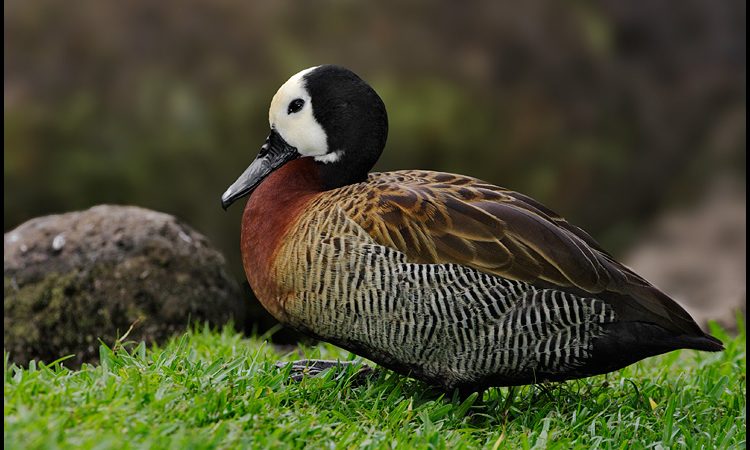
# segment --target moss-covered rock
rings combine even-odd
[[[231,320],[239,324],[245,322],[246,306],[236,282],[226,273],[224,257],[209,245],[207,239],[170,215],[135,207],[101,205],[85,211],[34,218],[4,235],[4,346],[13,361],[25,364],[32,359],[50,361],[69,354],[76,354],[67,364],[73,366],[95,360],[98,354],[98,338],[110,343],[134,325],[128,339],[156,342],[182,331],[192,319],[219,325]]]

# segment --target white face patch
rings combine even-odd
[[[269,111],[269,121],[271,128],[275,129],[287,143],[295,147],[302,156],[313,156],[317,160],[323,162],[332,162],[338,159],[338,153],[328,154],[327,136],[323,128],[314,117],[312,100],[305,86],[304,75],[318,67],[313,67],[304,70],[294,75],[280,87],[272,99]],[[299,111],[289,113],[289,105],[296,99],[301,99],[304,103]]]

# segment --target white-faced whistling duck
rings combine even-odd
[[[651,356],[683,348],[710,351],[723,350],[722,342],[703,332],[682,307],[602,249],[592,237],[531,198],[468,176],[422,170],[369,173],[385,147],[388,128],[386,109],[379,95],[354,73],[340,66],[324,65],[301,71],[284,83],[272,99],[269,114],[271,132],[254,161],[221,197],[223,208],[249,194],[241,225],[241,253],[247,279],[263,306],[281,322],[315,338],[329,342],[391,369],[448,390],[474,391],[493,386],[507,386],[581,378],[612,371]]]

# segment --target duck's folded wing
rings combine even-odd
[[[454,263],[472,267],[480,271],[545,287],[555,287],[607,298],[620,304],[618,310],[629,320],[649,320],[679,331],[694,333],[700,331],[690,316],[677,304],[632,271],[616,261],[587,234],[537,202],[523,195],[468,177],[444,173],[416,171],[371,174],[366,198],[361,197],[347,213],[379,243],[400,250],[416,263]]]

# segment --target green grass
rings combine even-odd
[[[260,338],[244,339],[229,328],[220,332],[196,328],[162,347],[148,349],[142,344],[101,345],[101,364],[72,371],[57,364],[32,364],[26,369],[10,364],[6,353],[4,368],[5,448],[302,448],[563,448],[744,448],[746,440],[746,369],[744,323],[740,320],[738,337],[730,337],[717,328],[712,331],[728,345],[726,351],[714,355],[686,350],[647,360],[615,373],[561,384],[517,388],[510,397],[506,388],[487,391],[482,405],[473,404],[475,395],[465,401],[440,395],[420,382],[381,369],[362,382],[353,367],[297,382],[288,381],[288,369],[275,369],[274,361],[299,359],[300,354],[281,355]],[[327,344],[301,350],[304,357],[349,360],[355,357]]]

